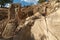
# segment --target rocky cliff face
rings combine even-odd
[[[60,40],[60,2],[53,1],[53,2],[45,2],[46,3],[38,4],[38,5],[31,6],[26,8],[23,8],[21,9],[21,13],[23,13],[23,14],[21,14],[23,18],[22,19],[19,25],[16,26],[17,23],[16,20],[12,22],[13,21],[9,22],[6,26],[5,28],[5,31],[3,32],[4,35],[3,35],[4,39],[3,40]],[[17,33],[13,35],[13,37],[11,36],[13,33],[15,31]],[[9,39],[8,36],[12,37],[12,38]],[[8,30],[10,33],[8,33]],[[14,24],[16,22],[16,24]],[[8,27],[9,29],[7,29]],[[11,28],[12,28],[12,31]],[[9,25],[11,25],[9,26]],[[13,28],[15,28],[13,29]],[[31,13],[31,14],[30,13]],[[23,21],[24,21],[24,22]],[[13,25],[14,24],[14,25]],[[10,27],[10,28],[9,27]],[[17,31],[17,32],[16,31]],[[10,34],[11,33],[11,34]],[[10,35],[9,34],[10,34]],[[6,39],[7,38],[7,39]]]
[[[15,40],[15,39],[18,39],[18,40],[60,40],[60,6],[59,5],[60,5],[60,3],[58,3],[58,2],[56,3],[56,2],[53,2],[53,3],[46,3],[46,4],[43,4],[42,5],[38,7],[38,11],[36,13],[34,13],[35,14],[29,17],[28,16],[26,20],[24,25],[25,25],[25,27],[23,27],[23,29],[21,30],[21,33],[20,32],[18,36],[16,36],[15,38],[13,38]],[[42,9],[40,10],[40,9]],[[27,27],[25,28],[25,27]],[[47,8],[46,7],[47,7]],[[40,12],[41,11],[41,12]],[[20,36],[19,36],[20,35]]]
[[[56,10],[57,8],[56,12],[55,9],[52,13],[45,17],[43,16],[39,19],[36,20],[34,26],[32,26],[32,33],[34,34],[35,40],[60,40],[60,35],[59,37],[60,33],[59,34],[60,26],[60,22],[59,24],[60,20],[59,22],[60,18],[59,15],[60,17],[60,11],[59,13],[60,8],[57,7]]]
[[[35,21],[34,26],[32,26],[32,30],[31,31],[34,36],[35,40],[60,40],[60,36],[59,35],[60,35],[60,33],[59,33],[60,31],[59,30],[60,30],[60,21],[59,21],[60,20],[60,6],[59,5],[60,5],[60,3],[55,3],[50,5],[54,5],[54,6],[51,6],[51,8],[49,8],[50,6],[48,6],[48,8],[47,8],[47,13],[48,15],[45,16],[42,16],[40,19],[38,19]],[[52,9],[51,9],[52,8]]]

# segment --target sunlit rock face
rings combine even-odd
[[[50,2],[55,1],[57,0],[48,0]]]
[[[35,7],[35,6],[33,7],[32,5],[31,7],[27,7],[24,10],[22,10],[19,13],[22,13],[23,12],[24,14],[21,14],[21,17],[20,17],[22,20],[20,20],[20,24],[18,26],[16,26],[17,23],[15,25],[15,22],[16,20],[13,22],[11,21],[11,22],[7,23],[6,27],[5,27],[5,30],[3,31],[3,35],[2,36],[5,38],[6,36],[8,40],[9,40],[9,38],[12,38],[12,40],[60,40],[60,3],[54,1],[54,2],[49,2],[49,3],[47,2],[46,3],[43,3],[42,4]],[[13,35],[13,31],[15,32],[15,30],[14,29],[16,29],[18,27],[18,29],[21,29],[15,35]],[[32,15],[29,16],[30,12]],[[24,20],[23,20],[23,18],[21,18],[21,17],[24,17]],[[42,14],[44,14],[43,16]],[[12,35],[13,37],[11,37]],[[12,12],[12,10],[11,11]],[[46,14],[46,13],[48,13]],[[27,16],[25,17],[25,16]],[[16,18],[14,17],[14,18]],[[23,21],[25,21],[23,22]],[[11,23],[12,22],[12,24]],[[9,28],[7,29],[7,28]],[[10,32],[8,33],[8,32]],[[32,7],[32,8],[31,7]],[[13,9],[13,8],[12,9]],[[41,9],[41,10],[40,9]],[[22,12],[21,12],[22,11]],[[11,13],[12,14],[12,13]],[[9,30],[8,29],[9,29]],[[9,38],[8,38],[9,37]]]
[[[54,5],[58,7],[54,8],[53,7],[54,11],[50,12],[52,13],[50,14],[45,17],[42,16],[41,18],[36,20],[34,26],[32,26],[32,30],[31,31],[34,36],[35,40],[60,40],[60,7],[57,6],[60,5],[60,4],[56,3]],[[56,5],[57,4],[59,5]],[[51,10],[50,9],[50,11],[51,11]]]
[[[43,11],[42,12],[37,12],[38,13],[37,15],[39,15],[39,16],[38,16],[39,18],[35,20],[33,20],[33,18],[31,19],[32,16],[34,16],[33,14],[33,15],[27,18],[30,18],[29,21],[25,21],[25,22],[28,22],[32,20],[35,22],[32,25],[27,25],[27,26],[23,27],[23,29],[12,39],[17,40],[18,39],[18,40],[60,40],[60,6],[59,6],[60,4],[59,3],[53,3],[53,4],[51,4],[51,7],[48,5],[48,8],[47,8],[48,11],[47,11],[48,15],[44,16],[41,13],[43,13],[43,12],[45,13],[44,11],[45,11],[45,8],[44,7],[46,7],[46,6],[43,6],[43,8],[41,8]],[[52,5],[54,5],[53,7]],[[36,13],[35,14],[36,15]],[[40,10],[39,10],[40,11]],[[40,14],[40,15],[39,14]],[[36,17],[36,16],[35,16]],[[31,22],[30,23],[31,23]]]

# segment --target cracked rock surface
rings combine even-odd
[[[24,23],[17,26],[16,26],[15,21],[12,21],[10,22],[6,25],[5,30],[4,30],[3,35],[4,37],[7,37],[8,39],[4,39],[2,38],[1,40],[60,40],[60,6],[59,5],[60,5],[59,3],[53,3],[54,6],[52,8],[48,6],[47,11],[45,11],[46,6],[44,6],[44,8],[42,8],[43,9],[43,11],[41,10],[43,12],[37,12],[37,13],[35,13],[33,15],[26,18],[24,21]],[[17,28],[17,30],[19,30],[16,35],[13,36],[13,32],[15,32],[15,29]],[[48,13],[45,16],[44,15],[42,15],[42,13],[45,13],[45,12]],[[7,29],[7,27],[9,28]],[[9,34],[8,32],[10,32]],[[11,37],[12,35],[13,37]],[[11,37],[10,39],[9,37]],[[12,22],[14,22],[12,23]],[[13,28],[15,28],[13,29]],[[8,30],[8,29],[10,29]],[[10,36],[8,37],[8,36]],[[40,10],[39,11],[40,11]],[[48,14],[48,15],[47,15]],[[21,23],[22,23],[22,22]],[[1,25],[2,26],[2,25]],[[12,30],[11,29],[12,29]]]

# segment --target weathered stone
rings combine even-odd
[[[60,31],[59,31],[60,28],[59,26],[60,26],[60,6],[59,6],[60,4],[59,3],[56,3],[56,0],[50,0],[51,2],[48,3],[48,2],[46,2],[40,5],[38,5],[38,6],[36,5],[36,6],[30,6],[30,7],[26,7],[21,9],[21,7],[19,5],[16,5],[15,4],[11,6],[11,8],[9,8],[8,12],[10,13],[8,15],[8,19],[12,21],[7,21],[7,23],[5,25],[6,25],[6,27],[4,26],[4,28],[3,27],[1,27],[2,29],[0,29],[0,32],[1,30],[4,29],[4,31],[0,33],[2,34],[2,37],[7,38],[8,40],[11,40],[11,39],[8,39],[8,38],[12,38],[12,40],[60,40]],[[14,35],[14,32],[16,32],[17,29],[17,32],[16,35]],[[16,19],[16,20],[11,20],[11,19]],[[2,24],[0,26],[2,26]],[[19,25],[17,26],[17,25]],[[13,13],[13,14],[12,13]],[[13,37],[13,38],[12,37]]]
[[[43,40],[41,39],[45,40],[46,39],[47,40],[47,30],[46,26],[45,19],[43,16],[41,19],[37,19],[34,24],[34,26],[32,26],[31,31],[34,36],[35,40]]]
[[[6,25],[6,26],[2,34],[2,37],[7,39],[13,37],[15,34],[14,35],[15,31],[15,30],[17,26],[17,22],[15,20],[11,21],[11,19]]]
[[[49,39],[51,40],[55,39],[53,40],[60,40],[60,30],[59,32],[60,28],[60,7],[57,11],[52,13],[51,15],[47,16],[46,20],[47,20],[48,33],[49,35],[49,32],[52,36],[49,36]],[[51,37],[53,36],[54,38]],[[51,38],[53,39],[50,39]]]

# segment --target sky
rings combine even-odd
[[[32,5],[36,5],[37,4],[39,0],[13,0],[13,3],[17,3],[21,4],[22,8],[23,6]],[[6,7],[10,7],[10,4],[8,3],[4,6]]]
[[[18,3],[22,5],[22,6],[33,5],[31,4],[36,5],[37,4],[39,0],[13,0],[13,3]],[[8,2],[5,6],[5,7],[9,7],[10,5]]]
[[[19,3],[23,6],[32,5],[30,4],[36,5],[38,2],[38,0],[13,0],[13,3]]]

